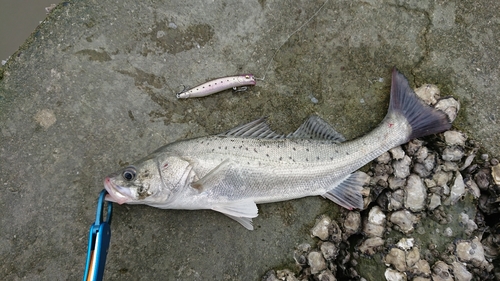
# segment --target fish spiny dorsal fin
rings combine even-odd
[[[219,136],[241,137],[250,138],[255,138],[278,139],[283,138],[286,136],[277,133],[270,129],[266,121],[267,117],[263,117],[258,119],[242,125],[236,127],[224,133],[219,134]]]
[[[345,141],[344,136],[336,131],[330,124],[318,116],[313,115],[307,120],[294,132],[286,136],[288,138],[311,139],[321,139],[334,141],[339,143]]]

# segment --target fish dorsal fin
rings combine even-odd
[[[226,132],[218,135],[221,136],[242,137],[251,138],[255,138],[278,139],[283,138],[286,136],[277,133],[270,129],[266,121],[267,117],[263,117],[253,121],[236,127]]]
[[[336,131],[330,124],[318,116],[313,115],[307,120],[294,132],[286,136],[288,138],[311,139],[321,139],[334,141],[339,143],[345,141],[344,136]]]
[[[278,134],[272,130],[266,122],[266,117],[260,118],[251,122],[238,126],[226,132],[218,135],[221,136],[241,137],[252,138],[279,139],[287,138],[302,139],[317,139],[330,140],[339,143],[345,141],[345,139],[342,134],[338,133],[331,125],[319,117],[314,115],[308,118],[295,132],[286,135]]]

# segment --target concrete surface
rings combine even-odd
[[[497,125],[499,102],[499,1],[329,1],[309,24],[291,37],[276,56],[264,81],[245,93],[224,92],[207,98],[192,100],[177,100],[174,94],[184,85],[193,86],[213,78],[241,73],[262,75],[275,50],[322,5],[323,1],[276,2],[272,1],[190,1],[181,5],[175,1],[123,1],[118,2],[65,1],[56,8],[2,70],[0,85],[0,182],[3,190],[0,199],[0,280],[78,280],[83,275],[88,229],[95,215],[96,200],[106,175],[171,141],[220,132],[261,116],[268,116],[272,127],[281,132],[293,131],[308,115],[315,113],[326,119],[349,139],[370,131],[383,118],[388,102],[391,68],[396,65],[416,87],[428,82],[440,86],[443,94],[458,97],[463,107],[455,125],[482,143],[494,156],[500,153],[500,136]],[[261,205],[255,231],[248,231],[223,215],[208,211],[170,211],[141,206],[115,206],[111,242],[105,276],[109,280],[258,280],[268,269],[292,263],[293,248],[299,243],[313,240],[307,234],[316,216],[325,212],[334,214],[339,208],[319,197]]]

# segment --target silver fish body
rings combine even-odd
[[[403,75],[394,70],[391,92],[391,101],[388,113],[376,129],[362,137],[351,141],[343,142],[343,137],[324,121],[316,116],[311,117],[295,132],[286,136],[277,134],[268,127],[264,119],[259,119],[222,134],[175,142],[164,146],[136,164],[107,177],[104,182],[109,194],[107,200],[119,203],[143,204],[166,209],[211,209],[225,214],[239,222],[248,229],[252,229],[251,219],[257,216],[258,212],[256,204],[283,201],[308,196],[321,195],[347,208],[363,208],[362,187],[367,175],[355,171],[384,152],[413,138],[443,131],[452,126],[445,114],[424,104],[412,91]]]

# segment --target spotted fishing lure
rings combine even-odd
[[[232,88],[235,90],[241,89],[238,91],[246,90],[245,86],[254,85],[256,84],[256,80],[264,81],[267,73],[276,55],[290,38],[310,22],[321,10],[327,4],[328,0],[326,0],[321,6],[312,16],[297,29],[289,35],[281,45],[277,49],[274,53],[265,69],[264,74],[261,78],[256,78],[251,74],[247,74],[234,76],[230,76],[218,78],[199,85],[189,89],[186,89],[176,94],[177,98],[182,99],[201,97],[207,96],[212,94]]]
[[[224,90],[231,89],[231,88],[237,91],[238,87],[242,87],[250,85],[255,85],[256,81],[255,77],[251,74],[242,74],[244,75],[231,76],[223,77],[215,79],[191,88],[190,89],[186,89],[181,92],[176,94],[177,98],[182,98],[184,99],[189,98],[202,97],[210,95]]]

